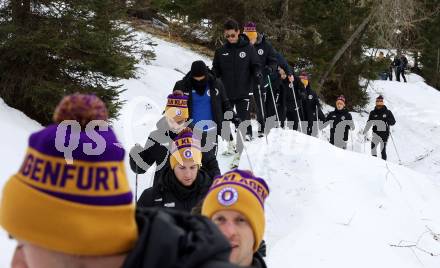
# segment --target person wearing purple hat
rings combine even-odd
[[[54,113],[54,123],[31,135],[28,142],[28,147],[22,164],[6,183],[2,192],[0,206],[0,226],[18,243],[10,265],[14,268],[23,267],[39,268],[58,267],[80,268],[85,267],[128,268],[160,267],[165,268],[179,267],[196,268],[235,268],[228,260],[231,250],[230,244],[210,220],[175,211],[135,208],[124,165],[125,151],[111,128],[107,123],[108,115],[106,106],[97,96],[88,94],[75,94],[64,97]],[[66,155],[66,148],[71,153]]]
[[[149,135],[144,147],[138,144],[136,144],[131,148],[129,156],[130,162],[130,167],[133,172],[137,174],[143,174],[155,163],[156,167],[153,185],[157,184],[160,178],[160,172],[169,165],[170,149],[170,145],[180,132],[188,125],[187,121],[190,115],[190,111],[188,105],[189,97],[181,94],[170,94],[167,98],[167,104],[165,108],[164,115],[156,124],[157,129],[152,131]],[[203,161],[203,168],[212,178],[220,173],[216,158],[212,158],[206,157]]]
[[[377,150],[380,144],[381,148],[381,156],[383,160],[386,160],[387,158],[386,148],[388,139],[390,135],[390,126],[395,125],[396,121],[392,112],[385,106],[384,101],[384,97],[380,94],[376,99],[376,105],[373,111],[370,112],[368,120],[363,133],[366,136],[371,127],[372,129],[371,152],[372,156],[377,156]]]
[[[341,94],[336,101],[335,110],[329,113],[326,117],[323,127],[324,129],[327,125],[331,125],[330,132],[330,143],[342,149],[346,149],[348,140],[349,132],[350,130],[354,130],[355,126],[351,115],[345,106],[346,98]]]
[[[260,87],[254,83],[252,87],[257,110],[257,119],[260,125],[259,134],[260,138],[264,134],[265,130],[266,118],[271,116],[275,116],[275,107],[273,101],[274,99],[278,99],[278,95],[274,93],[274,98],[271,97],[273,93],[270,89],[269,79],[277,74],[277,68],[278,62],[276,53],[273,47],[264,34],[257,32],[256,25],[254,22],[249,22],[245,24],[243,33],[247,36],[257,52],[260,65],[263,71],[262,72],[263,78]],[[278,89],[278,85],[276,84],[271,88]]]
[[[201,140],[203,153],[203,158],[205,162],[209,162],[209,166],[218,165],[217,160],[217,146],[218,136],[225,132],[230,133],[230,130],[223,132],[223,127],[230,127],[222,122],[231,120],[237,128],[241,122],[237,115],[233,110],[230,102],[226,94],[222,81],[210,73],[205,63],[201,60],[197,60],[192,63],[190,70],[184,78],[176,82],[172,92],[187,96],[188,100],[189,120],[191,120],[190,127],[201,136]],[[215,172],[209,172],[212,178],[220,174],[220,169],[209,168],[209,170]],[[232,138],[228,135],[227,137],[223,137],[228,143],[229,147],[234,147]],[[227,116],[232,114],[232,118]],[[231,151],[235,150],[232,148]]]

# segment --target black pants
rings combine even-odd
[[[238,99],[236,100],[231,100],[231,105],[232,103],[233,108],[235,108],[237,115],[243,123],[245,121],[250,120],[250,115],[249,111],[250,103],[250,99]],[[251,135],[252,135],[252,130],[251,126],[248,126],[247,129],[246,134]]]
[[[387,144],[388,136],[384,137],[381,138],[380,136],[374,133],[373,134],[371,144],[371,152],[372,156],[377,156],[377,150],[378,146],[381,146],[381,157],[383,160],[387,160],[386,148]]]
[[[347,148],[347,139],[346,141],[344,136],[344,139],[341,139],[341,137],[336,137],[336,140],[335,137],[336,134],[331,132],[330,139],[330,143],[335,146],[342,149],[346,150]],[[344,135],[343,132],[342,135]],[[341,135],[340,133],[339,135]]]
[[[260,125],[261,129],[258,131],[263,132],[264,132],[265,122],[266,116],[266,112],[267,112],[265,107],[266,97],[266,91],[265,93],[263,89],[258,90],[258,88],[255,88],[254,91],[254,97],[256,105],[256,108],[257,120]],[[261,93],[261,98],[260,95],[260,91]]]
[[[400,83],[400,77],[401,75],[404,80],[404,82],[407,82],[404,72],[405,70],[403,68],[397,67],[396,70],[396,81],[399,81]]]
[[[299,123],[300,119],[298,117],[298,112],[295,110],[287,110],[286,113],[286,118],[288,122],[287,125],[287,127],[291,129],[296,130],[298,131],[299,127]]]

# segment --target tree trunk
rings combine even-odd
[[[333,69],[342,56],[352,44],[360,35],[366,28],[368,24],[371,20],[373,13],[370,13],[362,22],[357,28],[356,30],[334,56],[325,72],[321,77],[318,84],[318,88],[321,89]]]
[[[24,25],[27,20],[29,15],[30,15],[31,9],[30,0],[13,0],[12,2],[11,0],[12,10],[12,16],[14,24],[24,26]]]
[[[281,16],[282,26],[286,27],[283,33],[284,39],[289,39],[289,32],[287,28],[286,28],[288,24],[289,16],[289,0],[283,0],[281,5],[282,17]]]

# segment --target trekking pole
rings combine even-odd
[[[351,139],[352,151],[354,151],[354,146],[353,133],[351,130],[350,133]]]
[[[245,143],[245,141],[242,134],[240,130],[238,130],[239,135],[242,141],[243,147],[243,149],[247,157],[247,158],[250,168],[253,174],[254,171],[253,166],[252,164],[248,153],[247,150]]]
[[[261,86],[258,82],[257,88],[258,86],[259,95],[260,105],[261,109],[260,110],[262,111],[260,111],[263,118],[263,122],[265,125],[266,120],[262,98]],[[266,134],[266,144],[268,144],[268,139]],[[262,125],[261,127],[263,127]]]
[[[391,130],[390,132],[390,136],[394,147],[399,161],[399,164],[402,165],[402,162],[397,149],[396,145],[394,141],[393,136],[391,133]]]
[[[280,120],[279,118],[278,111],[274,96],[274,93],[271,83],[270,75],[267,75],[269,85],[270,89],[273,102],[276,115],[276,116],[278,123],[279,128],[281,128]]]
[[[316,106],[316,116],[317,122],[316,120],[317,124],[317,136],[319,140],[320,138],[320,133],[319,126],[318,111],[318,106]]]
[[[137,203],[138,186],[138,167],[136,163],[136,169],[135,184],[135,203]]]
[[[293,83],[291,83],[290,82],[289,87],[292,89],[294,97],[295,104],[298,120],[301,132],[302,133],[303,133],[302,124],[301,117],[300,119],[299,109],[296,97],[296,95],[293,85]]]

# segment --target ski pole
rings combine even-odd
[[[251,170],[253,174],[253,172],[254,172],[252,164],[248,153],[247,150],[245,143],[245,141],[242,134],[240,130],[238,130],[239,135],[242,141],[243,149],[247,157],[248,162]]]
[[[301,117],[300,119],[299,109],[296,97],[296,95],[293,85],[293,83],[291,83],[290,82],[289,87],[292,89],[294,97],[295,104],[298,120],[301,132],[302,133],[303,133],[302,124]]]
[[[136,169],[135,184],[135,203],[137,203],[138,186],[138,167],[136,163]]]
[[[269,85],[270,89],[273,102],[276,115],[276,116],[278,123],[279,128],[281,128],[280,120],[279,117],[277,107],[274,96],[274,93],[271,83],[270,75],[267,75]]]
[[[260,103],[261,111],[260,111],[263,118],[263,123],[267,122],[266,121],[266,117],[265,116],[263,103],[262,98],[261,86],[262,85],[258,84],[259,97]],[[266,144],[268,144],[267,134],[266,137]],[[263,127],[265,126],[260,126]]]
[[[350,131],[351,143],[352,147],[352,151],[354,151],[354,146],[353,133],[354,132]]]
[[[317,134],[319,140],[320,138],[320,133],[319,126],[318,111],[318,106],[316,106],[316,116],[317,122],[316,120],[317,124]]]
[[[390,130],[390,136],[394,147],[399,161],[399,164],[402,165],[402,162],[397,149],[396,145],[394,141],[393,136]]]

